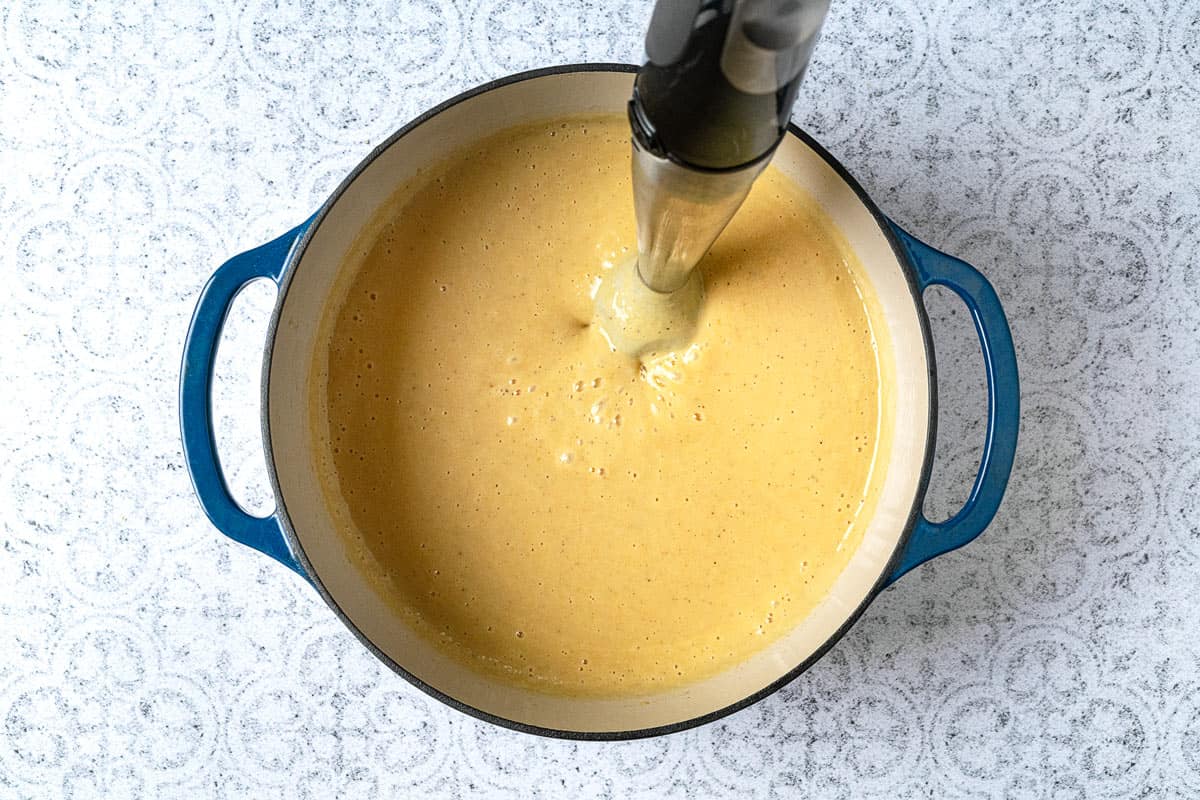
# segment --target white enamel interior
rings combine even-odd
[[[282,306],[272,347],[267,398],[271,453],[280,498],[311,567],[342,612],[366,638],[408,672],[443,693],[477,709],[516,722],[575,732],[628,731],[673,724],[720,710],[770,685],[817,652],[867,598],[896,548],[918,492],[928,433],[929,399],[928,364],[918,312],[898,260],[875,219],[853,191],[822,158],[796,138],[789,135],[773,162],[818,199],[857,253],[878,296],[893,345],[895,362],[894,439],[880,502],[863,541],[828,596],[805,622],[749,661],[704,682],[654,696],[617,700],[575,699],[542,695],[490,681],[448,659],[402,624],[360,576],[336,536],[313,465],[308,386],[319,322],[344,254],[376,210],[402,181],[469,141],[515,123],[586,111],[622,112],[630,94],[632,74],[616,72],[577,72],[537,77],[499,87],[449,107],[416,127],[372,161],[332,206],[297,264]]]

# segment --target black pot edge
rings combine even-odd
[[[886,567],[864,599],[832,636],[804,661],[772,683],[737,702],[700,716],[662,726],[624,731],[575,731],[542,727],[503,718],[466,704],[436,689],[402,667],[364,635],[338,605],[313,568],[295,532],[279,488],[269,425],[269,380],[273,350],[283,306],[293,275],[292,266],[298,262],[333,205],[353,182],[379,155],[420,124],[449,108],[485,92],[511,84],[552,75],[585,72],[636,73],[638,66],[619,63],[583,63],[542,68],[506,76],[467,90],[431,108],[396,131],[364,158],[330,195],[292,249],[282,278],[266,336],[261,383],[261,424],[269,478],[275,497],[279,518],[288,543],[316,590],[335,614],[368,650],[412,685],[458,711],[503,728],[551,738],[587,741],[625,741],[677,733],[710,723],[748,707],[788,685],[820,659],[848,632],[886,585],[907,544],[920,511],[929,483],[936,436],[937,415],[936,368],[928,318],[909,258],[891,230],[887,218],[839,161],[793,122],[787,130],[824,159],[851,188],[874,217],[901,264],[918,313],[929,370],[929,416],[927,441],[918,489],[903,532]]]

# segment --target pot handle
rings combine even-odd
[[[1015,349],[1007,320],[995,290],[977,270],[961,260],[941,252],[920,241],[889,220],[890,227],[914,266],[921,291],[933,285],[945,286],[957,294],[971,313],[982,350],[988,393],[988,416],[981,464],[971,491],[963,507],[944,522],[931,522],[920,513],[908,542],[887,582],[893,582],[912,569],[928,560],[962,546],[976,538],[994,518],[1003,497],[1014,461],[1018,435],[1020,395]]]
[[[184,459],[202,508],[215,527],[227,536],[273,558],[302,576],[307,577],[287,544],[278,511],[262,518],[247,514],[232,497],[218,461],[213,428],[211,394],[214,364],[218,339],[234,299],[245,286],[256,279],[268,278],[278,284],[293,245],[308,226],[309,220],[270,242],[231,258],[218,268],[201,292],[185,341],[180,381],[180,421]]]

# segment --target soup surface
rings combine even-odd
[[[321,329],[329,347],[316,355],[312,401],[317,467],[349,554],[403,620],[452,657],[493,678],[546,692],[607,698],[645,694],[703,679],[750,657],[793,628],[821,601],[862,538],[879,490],[872,467],[887,460],[889,363],[872,322],[876,302],[841,234],[810,197],[771,167],[701,265],[705,296],[693,341],[674,351],[635,358],[614,351],[593,322],[593,299],[635,251],[627,123],[621,115],[574,117],[509,129],[473,145],[402,186],[349,255]]]

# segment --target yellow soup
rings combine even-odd
[[[468,147],[403,186],[347,257],[336,298],[326,311],[312,389],[317,466],[347,551],[402,620],[452,657],[495,679],[546,692],[601,698],[645,694],[703,679],[748,658],[793,628],[820,602],[860,542],[878,495],[872,468],[888,458],[889,363],[873,296],[844,238],[811,198],[773,167],[763,174],[742,209],[701,265],[704,299],[693,340],[685,347],[636,359],[613,350],[593,322],[593,299],[635,253],[627,123],[620,115],[590,115],[512,128]]]

